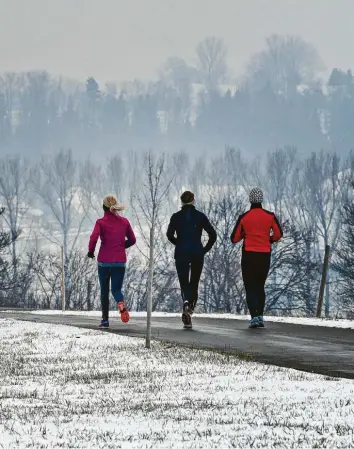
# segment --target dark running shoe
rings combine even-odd
[[[183,313],[182,316],[182,321],[184,325],[184,329],[192,329],[192,320],[190,315],[185,313]]]
[[[263,328],[265,327],[264,322],[263,316],[258,316],[259,327]]]
[[[99,328],[109,328],[109,321],[107,320],[101,320],[101,322],[99,326]]]
[[[258,317],[255,317],[251,319],[249,326],[249,328],[256,328],[260,327]]]
[[[182,321],[185,329],[189,329],[192,328],[192,322],[191,318],[190,309],[188,301],[185,301],[183,305]]]

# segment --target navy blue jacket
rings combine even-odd
[[[180,211],[172,215],[166,235],[169,241],[175,245],[175,258],[186,258],[190,259],[202,257],[208,252],[209,252],[216,241],[217,236],[215,230],[208,219],[205,214],[195,209],[194,205],[184,205]],[[204,248],[201,240],[203,229],[209,235],[209,240]]]

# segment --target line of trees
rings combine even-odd
[[[130,81],[118,86],[110,83],[103,87],[91,76],[84,85],[64,79],[53,78],[47,72],[7,73],[0,76],[0,153],[16,152],[29,157],[60,148],[75,148],[76,155],[91,156],[98,158],[115,154],[119,148],[156,149],[168,148],[173,152],[185,147],[190,151],[214,151],[226,144],[255,153],[263,153],[265,149],[291,144],[297,146],[301,152],[311,151],[315,148],[335,149],[342,155],[354,146],[354,79],[351,71],[335,68],[326,82],[320,76],[324,67],[320,57],[312,45],[295,36],[275,36],[268,37],[262,51],[252,57],[243,78],[237,81],[229,74],[227,47],[221,39],[214,37],[205,38],[196,48],[194,65],[180,58],[169,58],[160,70],[158,80],[153,82]]]
[[[61,246],[64,250],[66,308],[88,309],[100,305],[95,263],[86,258],[88,238],[95,221],[102,213],[102,199],[106,193],[113,192],[131,205],[127,213],[138,236],[138,243],[130,252],[126,283],[126,299],[131,310],[146,310],[148,286],[152,281],[153,310],[179,311],[181,301],[173,260],[173,251],[165,236],[169,217],[179,206],[179,197],[184,188],[195,191],[198,208],[207,213],[218,232],[217,243],[207,258],[201,284],[199,307],[203,312],[220,311],[240,313],[246,310],[240,267],[240,247],[231,245],[229,236],[238,216],[248,208],[247,194],[256,184],[265,190],[266,207],[276,212],[284,226],[284,239],[274,248],[267,290],[267,313],[315,315],[324,248],[327,243],[333,248],[325,295],[325,314],[348,314],[354,303],[352,265],[351,261],[354,245],[354,211],[352,206],[354,171],[354,154],[345,157],[324,150],[304,157],[293,147],[279,148],[266,154],[263,158],[246,159],[240,151],[227,147],[223,153],[212,158],[191,158],[186,152],[170,153],[118,153],[98,164],[89,159],[82,161],[76,159],[71,150],[62,150],[31,164],[21,156],[8,155],[0,158],[0,225],[2,230],[0,241],[0,306],[15,306],[59,308],[61,299],[60,281],[61,259]],[[149,264],[155,266],[153,279],[148,280]]]

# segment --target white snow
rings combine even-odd
[[[354,320],[340,319],[311,318],[303,317],[293,317],[289,316],[285,317],[275,316],[264,316],[265,322],[278,322],[292,324],[315,326],[329,327],[350,329],[354,329]],[[3,310],[0,312],[17,313],[28,313],[46,315],[55,315],[82,316],[95,317],[99,318],[101,315],[101,311],[69,311],[63,312],[59,310],[37,310],[29,312],[20,310]],[[246,315],[239,315],[227,313],[217,313],[211,314],[205,313],[195,313],[193,316],[196,320],[204,318],[221,319],[234,319],[244,321],[250,320],[250,317]],[[162,317],[169,318],[180,317],[181,313],[153,312],[152,317],[160,318]],[[138,317],[146,317],[146,312],[136,312],[132,311],[130,314],[131,318]],[[110,312],[110,316],[115,318],[119,317],[117,312],[113,311]]]
[[[330,378],[283,368],[263,365],[208,351],[191,350],[176,346],[153,342],[151,350],[145,349],[143,339],[131,339],[102,331],[95,331],[63,326],[2,319],[0,325],[0,447],[6,449],[45,448],[204,448],[348,448],[354,446],[354,381]]]

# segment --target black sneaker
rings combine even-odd
[[[109,328],[109,321],[107,320],[101,320],[101,322],[99,326],[99,328]]]

